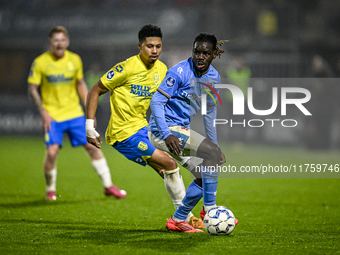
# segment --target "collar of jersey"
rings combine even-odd
[[[61,58],[57,58],[52,54],[51,50],[48,50],[49,55],[56,61],[60,61],[65,59],[65,58],[68,54],[68,50],[66,49],[64,53],[64,56]]]
[[[145,64],[141,58],[140,54],[141,53],[137,54],[137,56],[142,65],[148,70],[149,70],[155,67],[158,59],[156,60],[153,66],[149,69]]]

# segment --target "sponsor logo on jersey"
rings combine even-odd
[[[139,158],[135,158],[137,159],[135,161],[139,163],[143,162],[143,159]]]
[[[151,92],[150,91],[151,87],[150,86],[146,86],[131,84],[131,89],[130,93],[137,96],[146,97],[153,97],[151,96],[155,93]]]
[[[168,77],[166,81],[165,82],[167,87],[171,88],[172,87],[173,87],[176,82],[176,80],[172,77]]]
[[[181,74],[183,72],[183,68],[182,67],[178,67],[177,72]]]
[[[107,79],[112,79],[114,76],[115,75],[113,70],[112,70],[108,72],[107,75]]]
[[[147,150],[148,148],[148,146],[145,142],[141,141],[140,143],[139,141],[138,148],[139,149],[143,151]]]
[[[64,74],[60,74],[58,75],[50,75],[46,76],[47,79],[49,83],[58,83],[69,82],[73,80],[73,77],[69,78],[65,78],[65,75]]]
[[[121,65],[117,65],[115,69],[116,69],[116,71],[120,73],[121,72],[123,71],[123,67]]]

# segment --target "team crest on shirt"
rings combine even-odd
[[[115,75],[113,70],[112,70],[108,72],[107,75],[107,79],[112,79],[114,76]]]
[[[167,87],[171,88],[172,87],[173,87],[176,82],[176,80],[172,77],[168,77],[166,81],[165,82]]]
[[[67,69],[70,70],[74,70],[75,69],[74,64],[73,62],[69,61],[67,64]]]
[[[123,71],[123,67],[121,65],[117,65],[116,67],[116,71],[120,73],[121,72]]]
[[[159,81],[159,74],[157,74],[155,73],[153,77],[154,81],[155,84],[156,82],[156,85]]]
[[[148,148],[148,146],[145,142],[141,141],[140,143],[139,141],[138,148],[139,149],[143,151],[147,150]]]

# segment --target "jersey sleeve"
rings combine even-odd
[[[165,77],[160,85],[157,90],[162,94],[169,99],[170,98],[172,97],[175,92],[178,88],[178,87],[181,83],[181,81],[180,77],[176,74],[170,71],[168,71]]]
[[[104,86],[108,89],[112,91],[113,90],[117,87],[125,83],[126,80],[128,76],[128,70],[127,70],[125,62],[122,62],[116,65],[107,72],[101,77],[101,81]]]
[[[181,82],[180,78],[174,73],[168,71],[168,72],[155,94],[154,94],[150,103],[150,106],[155,123],[157,128],[161,135],[161,139],[164,140],[171,134],[171,132],[166,122],[165,117],[165,111],[164,109],[167,102],[178,88]]]
[[[40,85],[42,80],[42,73],[37,63],[37,60],[35,59],[32,64],[30,70],[29,75],[27,81],[30,84]]]

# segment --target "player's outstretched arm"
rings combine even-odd
[[[43,107],[42,104],[41,96],[40,95],[38,89],[39,86],[34,84],[28,84],[28,93],[29,99],[33,102],[40,113],[43,121],[43,128],[44,132],[48,132],[51,128],[51,122],[53,119]]]
[[[80,98],[83,104],[86,105],[86,101],[88,93],[88,89],[84,79],[79,79],[81,80],[77,80],[77,90]]]
[[[101,82],[102,81],[98,81],[91,89],[88,94],[86,105],[86,129],[87,141],[92,144],[98,148],[101,148],[100,145],[102,142],[99,133],[95,130],[94,125],[94,120],[98,104],[98,102],[99,96],[109,91],[108,90]]]

